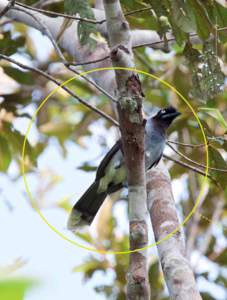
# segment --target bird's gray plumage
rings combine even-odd
[[[118,190],[127,185],[126,171],[124,163],[121,141],[119,140],[109,151],[101,162],[97,170],[95,181],[82,196],[73,208],[68,221],[68,229],[74,231],[79,226],[91,223],[105,199],[107,195],[117,191]],[[162,156],[165,145],[165,132],[175,117],[179,115],[175,108],[170,107],[163,110],[158,110],[146,121],[145,132],[145,170],[149,169],[158,163]]]

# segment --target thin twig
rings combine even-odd
[[[134,46],[133,49],[140,48],[140,47],[144,47],[148,46],[152,47],[152,46],[164,44],[169,42],[177,40],[174,38],[176,37],[171,37],[173,38],[169,38],[164,41],[165,40],[156,41],[158,42],[153,42],[149,43],[149,42]],[[191,33],[190,32],[189,37],[195,37],[199,35],[196,33]],[[222,31],[227,30],[227,27],[222,27],[224,28],[220,28],[216,31]]]
[[[104,61],[105,60],[110,58],[110,55],[107,55],[102,58],[95,60],[93,60],[85,62],[79,63],[69,62],[70,65],[77,67],[77,66],[81,66],[86,65],[93,64]]]
[[[2,27],[13,22],[11,21],[13,20],[7,19],[1,23],[0,24],[1,28]]]
[[[3,59],[15,64],[24,69],[35,72],[44,77],[50,80],[63,89],[69,94],[75,98],[81,103],[90,109],[103,117],[112,123],[113,125],[118,126],[119,126],[117,121],[115,120],[110,116],[104,113],[103,111],[88,103],[73,92],[71,90],[64,86],[62,86],[62,83],[57,80],[53,77],[45,72],[37,68],[28,66],[29,65],[25,65],[13,59],[12,58],[2,54],[0,54],[0,59]]]
[[[150,7],[143,8],[131,11],[124,13],[124,16],[129,16],[134,14],[141,13],[145,11],[150,11],[152,9],[151,5]]]
[[[76,66],[80,66],[87,65],[100,62],[110,58],[110,55],[108,55],[100,59],[96,60],[88,61],[89,62],[73,63],[68,63],[71,65]],[[165,42],[163,41],[156,41],[158,42],[146,43],[138,45],[132,47],[132,49],[134,49],[145,46],[149,46],[151,47],[159,44],[163,44]],[[172,41],[176,40],[174,39],[176,38],[171,38],[167,40],[167,42]]]
[[[7,56],[0,53],[0,59],[3,59],[15,64],[24,69],[37,73],[42,76],[48,79],[56,84],[66,91],[69,94],[75,98],[81,103],[83,104],[90,109],[103,117],[109,121],[114,125],[118,127],[120,127],[119,126],[118,122],[108,115],[94,106],[88,103],[73,92],[65,86],[61,86],[62,84],[57,80],[53,77],[45,72],[37,68],[26,65],[23,64]],[[206,176],[206,173],[201,170],[190,165],[173,158],[165,154],[164,153],[163,157],[191,170],[195,172],[204,176]],[[208,173],[207,177],[213,181],[219,186],[220,186],[218,182],[210,175]]]
[[[201,175],[206,176],[206,173],[200,169],[199,169],[188,164],[184,162],[178,160],[165,154],[163,154],[163,157],[176,163],[180,165],[197,173]],[[211,179],[217,186],[221,187],[219,183],[218,183],[216,179],[214,179],[211,175],[207,174],[207,178]]]
[[[11,8],[18,11],[21,11],[26,14],[33,18],[39,25],[43,31],[43,32],[50,40],[56,52],[60,58],[63,63],[66,64],[67,62],[62,52],[56,42],[49,29],[44,22],[41,21],[38,16],[33,14],[22,8],[15,7]]]
[[[108,97],[109,99],[115,103],[119,102],[110,94],[99,85],[95,82],[90,79],[86,76],[85,75],[81,75],[81,73],[79,71],[75,70],[69,66],[66,65],[67,68],[71,71],[78,75],[82,78],[84,79],[92,85],[102,93]]]
[[[0,13],[0,18],[4,16],[15,4],[15,0],[10,0],[7,5]]]
[[[87,65],[95,63],[100,62],[102,61],[110,58],[110,55],[108,55],[100,59],[86,62],[76,63],[70,63],[70,65],[76,66],[80,66]],[[158,41],[156,42],[146,43],[138,45],[132,47],[132,49],[134,49],[145,46],[149,46],[151,47],[159,44],[163,44],[165,42],[163,41]],[[167,40],[167,42],[172,41],[176,40],[174,39],[176,38],[171,38]]]
[[[177,38],[173,37],[171,38],[170,38],[163,40],[158,41],[149,43],[149,42],[134,46],[133,48],[135,49],[136,48],[148,46],[151,46],[149,47],[161,44],[164,44],[172,41],[176,41],[176,39]],[[192,37],[197,36],[199,35],[195,33],[191,33],[190,35],[189,33],[189,37]]]
[[[217,31],[223,31],[227,30],[227,27],[221,27],[223,28],[218,28]]]
[[[35,11],[40,12],[44,14],[48,14],[54,16],[58,16],[63,17],[69,19],[73,19],[79,21],[81,21],[89,23],[97,24],[101,24],[105,22],[105,20],[96,21],[96,20],[84,18],[78,17],[72,15],[68,15],[63,13],[59,13],[47,10],[41,9],[42,8],[32,7],[22,3],[15,1],[17,2],[15,2],[17,6],[15,7],[19,6]]]
[[[44,14],[48,14],[54,16],[59,16],[61,17],[75,20],[80,21],[96,24],[101,24],[107,21],[105,19],[99,21],[91,19],[84,18],[78,17],[72,15],[68,15],[63,13],[59,13],[39,8],[32,6],[34,7],[28,6],[30,5],[23,4],[14,0],[14,1],[17,6],[19,6],[35,11],[40,12]],[[156,45],[161,44],[165,42],[175,41],[175,38],[171,38],[164,41],[160,41],[152,43],[145,43],[134,47],[132,48],[137,48],[139,47]],[[142,12],[152,9],[152,7],[146,7],[148,8],[144,8],[125,13],[125,16],[127,16]],[[220,28],[216,31],[222,31],[227,30],[227,27],[222,27],[224,28]],[[193,33],[195,34],[190,34],[191,38],[193,36],[197,36],[197,34]],[[7,10],[6,13],[8,10],[7,8]],[[1,17],[1,13],[0,15]]]
[[[203,147],[207,146],[203,143],[204,144],[190,144],[176,141],[168,140],[167,139],[167,143],[169,143],[173,144],[187,147],[192,148]],[[209,144],[208,142],[207,145]]]
[[[93,60],[85,62],[77,63],[70,62],[69,64],[77,67],[78,66],[88,65],[91,64],[101,62],[105,60],[110,58],[110,55],[107,55],[102,58],[95,60]],[[157,45],[161,44],[160,45],[164,43],[164,41],[155,41],[157,42],[146,43],[138,45],[132,47],[132,49],[136,49],[141,47],[148,46],[152,47],[153,46]],[[166,40],[166,42],[176,41],[174,37]],[[218,31],[225,30],[227,30],[227,27],[222,28],[218,29]],[[198,35],[197,34],[193,33],[189,35],[191,36],[189,37],[193,37]]]
[[[218,196],[215,202],[213,215],[212,216],[212,220],[211,218],[210,223],[206,231],[203,235],[203,241],[199,250],[200,256],[205,255],[206,252],[207,254],[207,250],[210,244],[212,237],[212,231],[213,225],[217,225],[216,224],[220,219],[221,213],[222,213],[225,202],[224,200],[224,196],[220,199]]]
[[[132,48],[134,49],[142,47],[151,46],[149,47],[161,44],[164,44],[164,41],[162,40],[154,42],[149,42],[137,45]],[[166,40],[166,42],[175,41],[175,38],[170,38]]]
[[[77,71],[70,67],[68,62],[66,61],[62,52],[58,46],[54,38],[48,28],[45,24],[45,23],[40,21],[38,17],[27,11],[21,8],[15,8],[15,10],[21,11],[30,16],[38,23],[52,43],[58,55],[65,66],[71,71],[83,78],[104,94],[114,102],[117,103],[117,100],[111,95],[107,92],[100,86],[93,81],[86,77],[87,76],[82,75]]]
[[[218,139],[219,140],[225,142],[227,141],[227,138],[226,138],[222,136],[213,136],[209,137],[208,135],[208,139],[211,141],[214,140],[214,141]]]
[[[202,197],[201,197],[195,212],[192,217],[189,224],[188,225],[187,231],[188,233],[186,245],[186,251],[188,258],[189,259],[190,259],[193,252],[194,249],[195,251],[195,242],[198,234],[199,228],[199,222],[201,217],[200,210],[209,192],[210,185],[209,187],[208,183],[205,187]],[[195,191],[194,191],[195,193],[197,192]],[[193,199],[193,198],[194,197],[190,198]]]
[[[184,154],[178,150],[176,149],[168,143],[166,144],[176,153],[180,156],[182,157],[188,161],[200,167],[205,168],[206,168],[206,166],[191,159]],[[227,169],[222,169],[211,167],[208,168],[211,170],[222,172],[227,172]]]

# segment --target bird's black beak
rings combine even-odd
[[[169,113],[163,116],[162,118],[165,119],[173,120],[180,115],[181,115],[181,113],[177,111],[175,112]]]

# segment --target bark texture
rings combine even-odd
[[[98,41],[96,49],[93,52],[89,47],[80,45],[78,37],[76,33],[77,31],[78,21],[74,20],[71,24],[63,33],[59,41],[59,46],[68,52],[74,59],[77,63],[101,59],[109,54],[109,50],[108,45],[104,42]],[[135,47],[141,44],[154,43],[154,48],[163,48],[163,44],[156,32],[151,30],[131,30],[132,46]],[[51,17],[35,11],[25,8],[22,9],[28,12],[40,20],[41,23],[47,27],[54,39],[57,39],[61,30],[64,19],[63,17]],[[95,72],[91,75],[94,81],[110,93],[115,90],[116,86],[114,75],[112,71],[107,70],[100,72]],[[8,10],[5,16],[32,27],[42,32],[43,32],[43,27],[38,23],[29,15],[24,12],[15,10]],[[84,66],[85,70],[104,67],[108,67],[112,64],[110,58],[105,60]],[[93,9],[94,14],[97,21],[103,20],[105,17],[105,12],[101,9]],[[97,25],[97,29],[103,36],[107,37],[107,29],[106,22]],[[9,3],[9,0],[0,0],[0,12],[5,10]],[[13,7],[17,8],[17,4]],[[121,27],[119,32],[121,31]]]
[[[147,210],[146,203],[145,165],[144,158],[144,123],[142,111],[142,107],[143,95],[138,75],[131,70],[116,70],[116,79],[118,94],[118,110],[120,127],[122,139],[124,156],[127,172],[129,196],[129,215],[130,249],[135,250],[146,246],[148,239],[148,233],[146,221],[146,214]],[[132,48],[132,39],[128,23],[123,15],[119,0],[104,0],[104,7],[106,15],[108,37],[110,45],[112,62],[115,67],[134,68]],[[129,268],[127,276],[127,299],[149,299],[149,287],[147,271],[147,262],[146,251],[138,251],[130,254],[130,259]]]
[[[161,241],[157,246],[160,260],[164,275],[171,299],[174,300],[202,300],[197,288],[193,272],[186,256],[185,244],[184,240],[183,233],[180,229],[173,234],[169,236],[167,240],[160,241],[163,239],[169,234],[179,227],[179,221],[177,216],[175,204],[172,192],[170,176],[162,161],[161,161],[157,167],[149,171],[147,175],[147,183],[148,205],[151,220],[156,242]]]

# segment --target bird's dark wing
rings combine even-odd
[[[121,140],[118,140],[105,156],[101,162],[97,170],[96,175],[96,180],[98,180],[104,176],[105,175],[105,171],[106,167],[110,161],[117,151],[121,150],[122,149],[122,145]]]
[[[156,166],[159,162],[162,157],[162,153],[158,158],[153,164],[148,167],[147,171],[151,169],[151,168]]]

